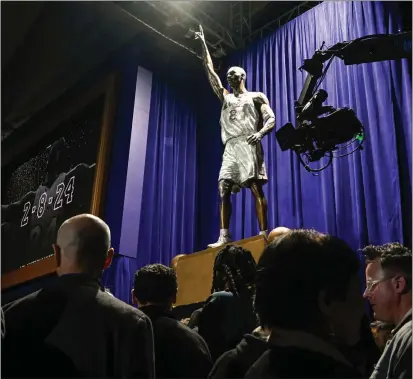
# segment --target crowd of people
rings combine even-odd
[[[136,272],[131,295],[134,306],[126,304],[105,291],[99,280],[104,270],[109,267],[113,256],[109,227],[99,218],[86,214],[73,217],[61,225],[54,248],[57,262],[57,281],[52,285],[2,307],[2,377],[28,377],[217,378],[344,378],[412,378],[412,251],[396,242],[364,248],[365,264],[365,291],[360,277],[361,261],[358,254],[341,239],[312,230],[277,228],[268,235],[268,242],[257,264],[248,250],[236,245],[225,245],[214,261],[211,295],[190,317],[182,320],[176,318],[172,309],[179,289],[175,269],[159,264],[147,265]],[[371,319],[366,304],[372,312]]]

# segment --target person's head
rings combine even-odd
[[[364,313],[361,286],[358,279],[359,261],[357,253],[350,248],[345,242],[338,238],[322,234],[313,230],[292,230],[266,247],[257,265],[257,272],[255,306],[262,326],[276,329],[299,330],[314,334],[327,340],[333,333],[338,343],[352,346],[357,343],[360,337],[361,321]]]
[[[269,244],[270,243],[271,243],[278,239],[280,237],[284,235],[289,232],[290,232],[291,229],[284,227],[281,226],[274,229],[270,232],[267,239]]]
[[[244,88],[245,86],[246,74],[245,70],[240,67],[235,66],[230,68],[227,72],[227,80],[230,86],[233,90],[239,90]]]
[[[213,268],[213,281],[211,291],[211,293],[228,289],[229,290],[241,296],[250,293],[253,286],[256,272],[256,264],[251,252],[239,246],[231,245],[226,245],[216,256]]]
[[[150,264],[142,268],[135,273],[134,283],[134,287],[132,291],[132,301],[140,307],[151,305],[158,305],[170,309],[176,301],[177,292],[178,288],[177,277],[174,269],[168,267],[161,264]]]
[[[375,321],[370,325],[373,336],[374,336],[375,342],[378,347],[381,351],[383,351],[386,345],[387,341],[389,341],[392,337],[392,330],[394,327],[394,325],[384,323],[379,321]]]
[[[111,247],[111,239],[110,230],[107,224],[99,218],[90,214],[82,214],[73,217],[65,221],[61,226],[57,234],[57,240],[53,247],[57,262],[57,274],[60,275],[79,273],[85,274],[94,278],[99,278],[104,270],[110,266],[113,256],[114,251]]]
[[[412,294],[411,290],[412,268],[412,251],[396,242],[377,246],[367,246],[362,250],[366,258],[366,289],[363,296],[370,302],[373,310],[375,319],[387,323],[397,325],[412,306]]]

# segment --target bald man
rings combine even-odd
[[[56,244],[52,245],[54,250],[57,262],[57,268],[56,272],[60,276],[68,274],[85,274],[92,278],[99,280],[103,271],[109,267],[111,263],[114,251],[110,246],[110,230],[107,224],[97,217],[87,214],[71,217],[63,223],[58,231]]]
[[[267,239],[268,243],[271,243],[275,241],[275,240],[291,231],[289,228],[281,226],[274,229],[270,232]]]
[[[2,345],[2,361],[8,363],[4,372],[5,377],[28,377],[50,375],[58,377],[62,375],[90,377],[139,377],[154,377],[154,365],[153,334],[150,320],[140,311],[126,304],[105,292],[99,282],[103,270],[109,267],[113,256],[108,225],[97,217],[87,214],[71,217],[61,225],[53,248],[56,256],[58,278],[54,284],[4,307],[5,317],[7,321],[7,332]]]

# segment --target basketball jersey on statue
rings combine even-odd
[[[233,93],[225,95],[221,113],[220,121],[221,127],[221,135],[223,144],[225,145],[227,141],[233,138],[250,135],[257,132],[260,119],[259,112],[258,112],[254,103],[254,99],[258,94],[254,92],[248,92],[241,94],[237,98]]]

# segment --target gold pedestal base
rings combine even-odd
[[[212,284],[213,266],[216,255],[222,248],[222,246],[217,248],[211,248],[188,255],[183,254],[177,256],[172,260],[171,264],[176,270],[178,281],[178,292],[176,306],[190,304],[205,301],[210,294]],[[241,246],[251,252],[256,262],[261,255],[266,244],[266,240],[261,236],[256,236],[250,238],[237,241],[230,243],[236,245]]]

